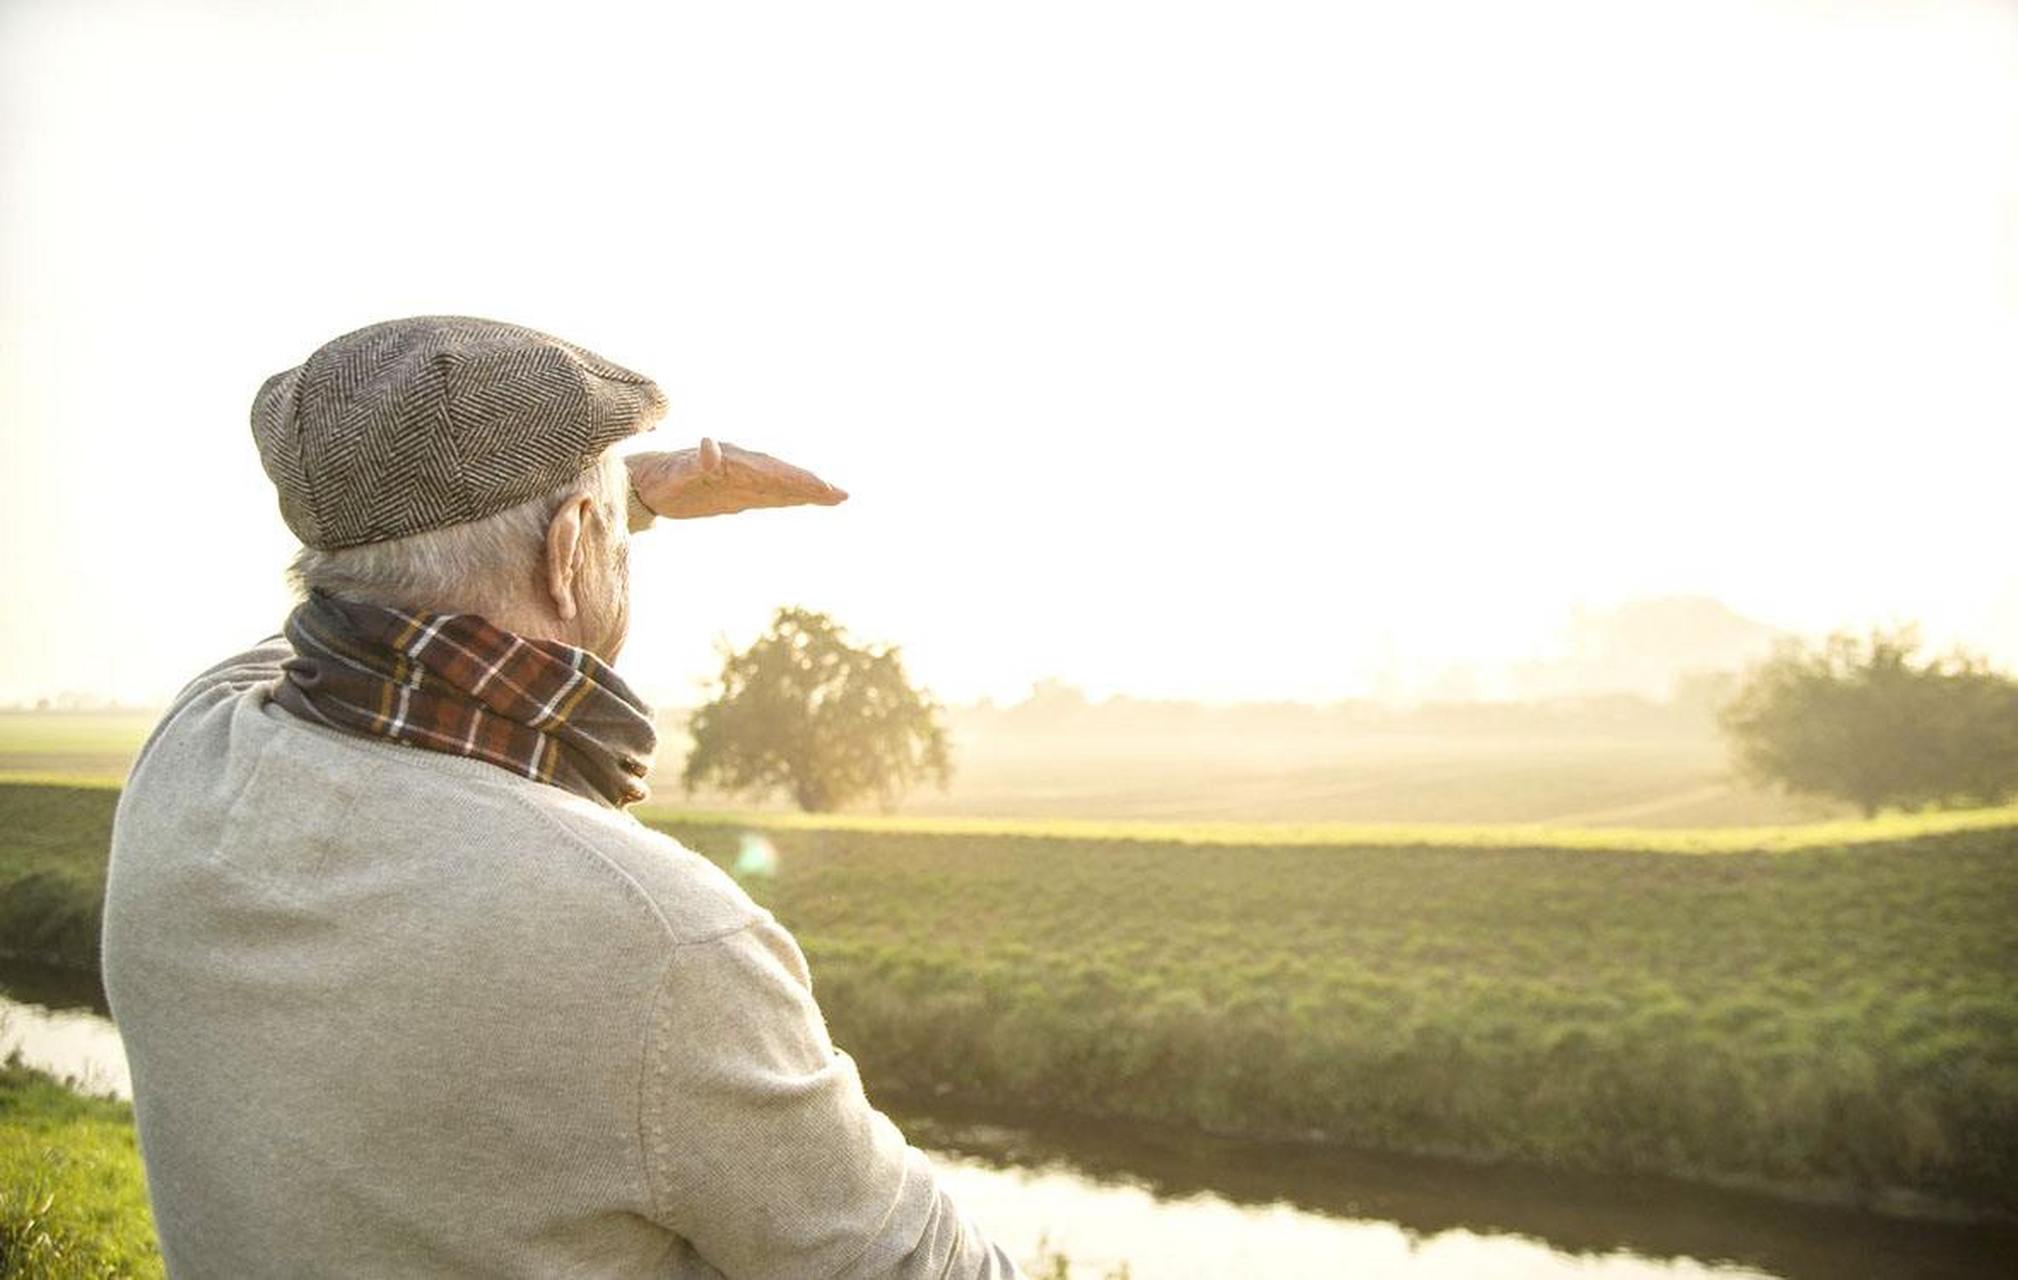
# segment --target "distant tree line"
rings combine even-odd
[[[1668,701],[1657,701],[1633,692],[1589,693],[1524,700],[1427,700],[1396,704],[1363,697],[1320,703],[1284,700],[1223,703],[1135,697],[1118,693],[1094,702],[1079,687],[1055,678],[1036,681],[1027,699],[1007,706],[984,701],[948,707],[949,718],[963,728],[985,733],[1100,734],[1120,736],[1241,735],[1275,739],[1414,736],[1714,739],[1717,732],[1716,709],[1735,681],[1735,672],[1692,672],[1676,678]]]
[[[2018,792],[2018,681],[1992,669],[1984,658],[1962,651],[1920,660],[1917,632],[1905,628],[1859,637],[1840,632],[1817,644],[1783,640],[1769,659],[1750,670],[1719,715],[1742,773],[1754,782],[1853,802],[1869,816],[1886,807],[1915,808],[2002,804]]]
[[[1752,783],[1850,802],[1870,816],[1882,809],[1998,805],[2018,794],[2018,682],[1965,650],[1920,659],[1918,633],[1907,628],[1858,636],[1839,632],[1817,643],[1788,638],[1743,675],[1702,671],[1680,679],[1666,705],[1631,694],[1520,704],[1460,703],[1394,708],[1362,702],[1217,705],[1114,697],[1093,705],[1078,688],[1057,680],[1039,681],[1029,701],[1003,709],[985,703],[961,712],[978,730],[1113,735],[1216,733],[1251,737],[1356,734],[1669,736],[1722,727],[1740,773]],[[729,792],[785,792],[804,810],[825,813],[872,795],[886,811],[919,782],[948,785],[953,767],[944,706],[910,682],[896,647],[855,646],[830,616],[785,606],[764,636],[740,654],[724,646],[718,693],[686,719],[695,745],[681,777],[687,792],[706,782]]]

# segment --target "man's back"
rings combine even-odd
[[[264,696],[290,647],[278,637],[202,675],[180,697],[137,761],[115,818],[104,932],[104,981],[132,1061],[137,1121],[164,1253],[174,1274],[1011,1275],[1014,1267],[966,1225],[916,1151],[863,1099],[852,1061],[828,1042],[796,943],[720,869],[618,811],[476,759],[355,736],[299,719]]]

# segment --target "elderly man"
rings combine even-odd
[[[866,1101],[853,1060],[831,1044],[795,940],[717,867],[632,817],[655,747],[651,710],[612,668],[627,633],[627,537],[659,516],[692,517],[847,497],[806,471],[727,445],[618,458],[609,446],[655,424],[666,403],[649,379],[536,330],[466,317],[420,317],[371,326],[334,340],[260,388],[251,427],[286,522],[304,544],[289,571],[303,598],[280,633],[202,673],[179,694],[142,750],[116,810],[103,933],[105,987],[130,1055],[137,1126],[163,1252],[172,1276],[1015,1276],[1015,1265],[951,1203],[926,1158]]]

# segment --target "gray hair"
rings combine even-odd
[[[298,600],[317,587],[341,599],[396,607],[478,613],[506,626],[525,601],[544,589],[543,566],[548,526],[561,507],[581,496],[589,496],[603,516],[608,538],[627,538],[627,468],[621,456],[606,450],[596,462],[553,491],[483,518],[387,540],[331,550],[302,546],[284,572]]]

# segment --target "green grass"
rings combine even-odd
[[[83,1096],[14,1059],[0,1064],[0,1277],[48,1278],[154,1277],[162,1274],[130,1112],[126,1103]]]
[[[1899,823],[1837,833],[1868,840],[1699,856],[1534,845],[1250,843],[936,831],[852,821],[765,823],[778,871],[743,880],[801,939],[836,1040],[856,1056],[873,1089],[1056,1113],[1114,1116],[1260,1135],[1309,1135],[1360,1146],[1569,1167],[1653,1171],[1872,1202],[1928,1198],[2018,1209],[2018,836],[2007,814],[1898,840]],[[658,818],[657,826],[735,868],[747,823]]]

